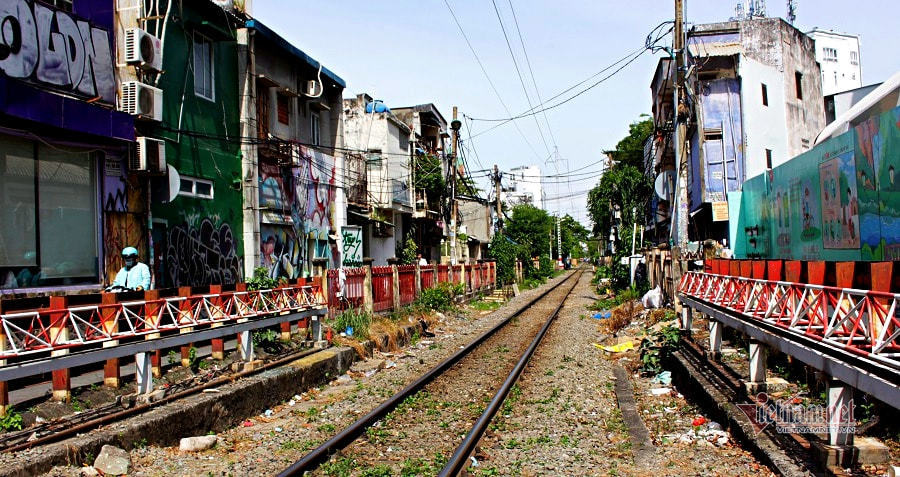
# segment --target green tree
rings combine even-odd
[[[614,224],[614,214],[617,209],[621,215],[619,227],[617,250],[623,251],[623,238],[631,236],[631,227],[643,216],[653,192],[651,178],[644,173],[644,144],[653,132],[653,120],[648,118],[633,122],[629,127],[629,135],[618,142],[615,150],[607,152],[614,162],[601,178],[598,184],[588,194],[588,211],[594,226],[593,233],[600,238],[606,238]]]
[[[402,263],[407,265],[416,263],[418,250],[417,246],[414,240],[411,235],[407,238],[404,244],[401,254],[401,259]]]
[[[502,285],[513,283],[516,279],[515,270],[515,264],[518,253],[518,245],[512,242],[505,234],[497,233],[492,240],[488,252],[489,257],[496,260],[496,269],[498,283]]]
[[[650,137],[654,129],[653,119],[643,113],[640,117],[644,119],[632,122],[629,126],[629,135],[618,142],[615,149],[611,151],[605,151],[617,164],[633,166],[644,171],[644,143],[648,137]]]
[[[580,223],[568,214],[560,219],[559,230],[562,254],[563,258],[582,258],[583,254],[582,243],[586,243],[589,237],[589,231]]]
[[[434,155],[428,154],[424,154],[416,157],[415,161],[414,178],[414,189],[424,189],[427,201],[432,210],[438,210],[438,206],[440,202],[440,198],[446,189],[447,185],[444,176],[443,166],[440,158]]]
[[[554,219],[545,211],[529,204],[520,204],[513,207],[511,215],[505,226],[505,233],[515,242],[524,247],[523,251],[532,256],[549,255],[551,233],[554,228]]]

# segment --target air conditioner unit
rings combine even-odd
[[[307,81],[307,85],[305,95],[315,97],[320,95],[321,90],[319,81],[312,80]]]
[[[135,81],[130,81],[122,83],[122,94],[121,109],[122,111],[135,116],[139,116],[157,121],[162,121],[163,95],[163,90]]]
[[[166,172],[165,145],[164,141],[157,139],[146,137],[137,137],[137,150],[135,156],[131,158],[129,165],[130,172],[139,172],[162,173]]]
[[[162,70],[162,52],[160,39],[139,28],[129,28],[126,30],[125,43],[125,59],[128,64],[139,64],[141,68],[156,71]]]

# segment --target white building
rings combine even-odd
[[[544,194],[541,183],[542,177],[541,171],[539,167],[535,165],[523,166],[513,168],[503,176],[502,181],[501,200],[508,205],[513,206],[524,203],[531,204],[538,208],[545,209]]]
[[[404,240],[410,236],[413,208],[413,192],[411,187],[410,162],[410,128],[393,114],[382,102],[373,100],[368,94],[360,94],[356,98],[344,98],[343,127],[343,145],[350,150],[365,151],[366,184],[364,201],[368,209],[368,216],[364,226],[363,254],[374,259],[373,265],[386,265],[389,258],[400,256]]]
[[[839,33],[829,30],[815,28],[806,34],[815,40],[816,58],[821,67],[823,94],[828,95],[861,87],[862,83],[859,35]]]

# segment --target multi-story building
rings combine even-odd
[[[410,144],[412,131],[408,125],[399,119],[383,102],[374,100],[368,94],[361,94],[354,98],[343,99],[343,144],[348,151],[358,151],[364,155],[367,169],[366,192],[370,210],[366,218],[359,217],[364,224],[363,243],[363,254],[373,259],[375,265],[386,265],[389,259],[399,257],[405,240],[411,238],[413,206],[413,190],[410,164],[413,158],[413,151]],[[348,222],[354,224],[357,219]]]
[[[860,56],[860,44],[858,35],[840,33],[829,30],[815,28],[805,34],[815,41],[815,56],[821,67],[821,79],[823,94],[829,95],[862,87],[862,76]]]
[[[511,207],[520,204],[529,204],[539,208],[544,209],[544,194],[542,186],[542,176],[540,168],[536,165],[514,167],[505,173],[502,180],[501,201],[505,203]]]
[[[135,136],[133,117],[116,109],[121,78],[116,68],[116,36],[114,13],[108,0],[86,0],[75,2],[10,2],[0,15],[4,41],[0,53],[0,294],[64,293],[98,289],[110,281],[121,265],[120,250],[127,245],[138,247],[142,261],[150,260],[147,239],[146,178],[137,176],[133,167]]]
[[[142,154],[151,154],[166,166],[165,176],[150,180],[154,192],[150,209],[153,276],[156,287],[192,286],[233,283],[243,279],[242,214],[239,107],[237,74],[238,64],[236,29],[244,25],[243,12],[222,8],[210,0],[159,2],[159,13],[140,0],[122,0],[117,3],[117,22],[127,35],[137,35],[130,47],[121,48],[126,53],[143,57],[127,68],[132,81],[123,82],[123,106],[137,115],[137,135],[148,138],[141,144]]]
[[[444,218],[449,216],[449,210],[442,206],[448,202],[444,199],[446,195],[447,160],[444,147],[449,143],[448,123],[434,104],[426,103],[413,106],[396,108],[392,110],[396,117],[409,126],[411,133],[411,146],[413,153],[412,184],[414,185],[415,205],[413,213],[413,237],[423,257],[432,264],[440,259],[440,245],[444,237],[443,230]]]
[[[329,267],[341,267],[342,226],[346,224],[345,176],[340,145],[342,95],[345,81],[255,18],[251,19],[238,32],[241,111],[241,136],[256,138],[244,143],[241,149],[243,202],[244,251],[248,272],[254,267],[265,266],[271,277],[295,278],[313,276],[315,259],[325,259]]]
[[[688,32],[688,103],[680,107],[679,121],[688,121],[687,151],[690,167],[688,183],[691,240],[728,237],[728,193],[739,191],[744,180],[762,173],[809,149],[825,122],[820,69],[815,57],[815,45],[812,39],[780,18],[757,18],[748,20],[696,25]],[[670,59],[661,59],[651,85],[656,136],[657,174],[674,167],[674,101],[672,89],[674,74]]]

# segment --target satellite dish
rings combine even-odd
[[[172,202],[178,197],[180,189],[180,176],[177,170],[171,165],[167,163],[168,191],[168,202]]]
[[[660,199],[670,201],[674,191],[675,170],[667,170],[660,173],[657,177],[654,184],[654,188]]]

